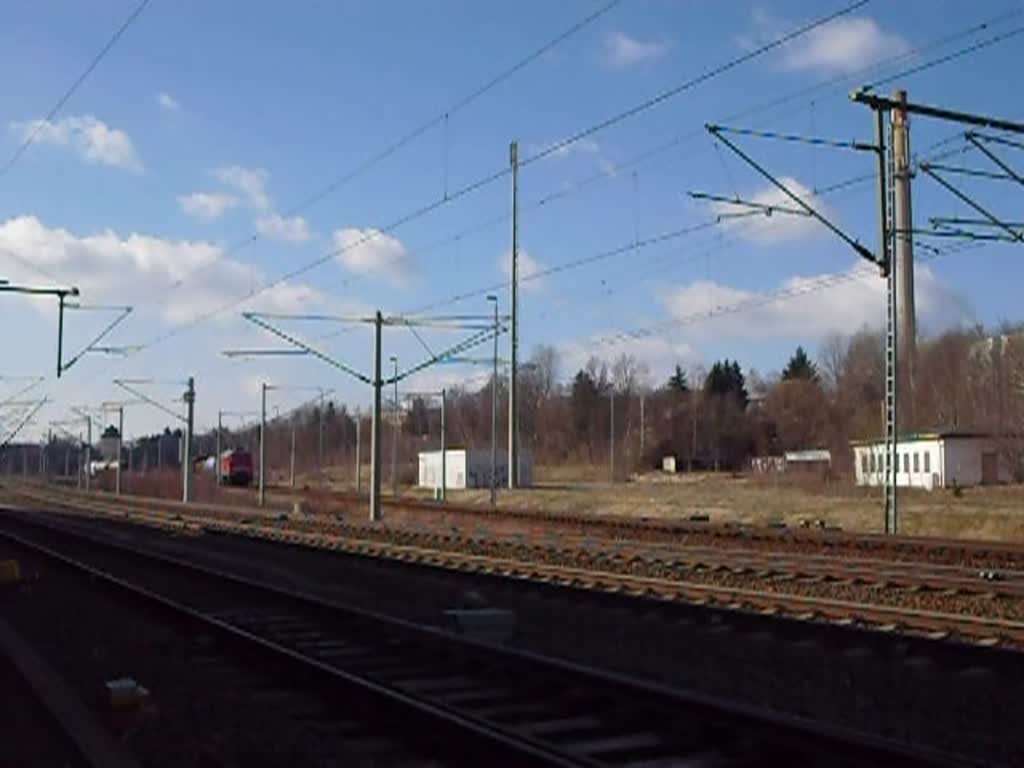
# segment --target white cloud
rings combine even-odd
[[[622,32],[616,31],[607,36],[605,40],[605,61],[612,68],[625,68],[660,58],[666,54],[669,47],[668,43],[661,41],[645,41],[630,36]]]
[[[883,59],[905,53],[911,49],[909,43],[899,35],[885,31],[873,19],[863,16],[848,16],[837,18],[822,26],[815,28],[781,47],[780,60],[781,68],[792,71],[812,71],[819,74],[852,73]],[[748,49],[779,36],[792,27],[791,23],[774,17],[762,10],[753,14],[755,31],[753,35],[740,37],[740,45]]]
[[[223,215],[226,210],[238,205],[238,199],[232,195],[224,193],[214,193],[197,192],[187,195],[182,195],[177,198],[182,211],[188,215],[206,221],[214,220]]]
[[[811,216],[782,212],[788,210],[799,210],[799,206],[777,187],[769,186],[743,198],[762,205],[781,207],[783,211],[774,211],[771,215],[752,214],[730,219],[729,214],[750,213],[753,209],[749,207],[726,202],[712,202],[711,209],[717,215],[726,217],[721,220],[724,227],[733,231],[742,238],[751,242],[767,245],[793,241],[821,235],[826,232],[820,223]],[[793,177],[782,177],[778,180],[795,194],[830,220],[835,220],[837,214],[822,201],[814,198],[813,192]]]
[[[549,150],[553,147],[558,147],[551,152],[551,157],[558,158],[567,158],[574,155],[589,156],[594,158],[603,172],[610,176],[614,176],[616,172],[615,164],[606,156],[600,144],[595,140],[588,138],[583,138],[568,144],[553,143],[532,145],[529,149],[530,154],[540,154]]]
[[[34,135],[35,143],[70,148],[88,163],[106,165],[140,173],[144,169],[130,138],[124,131],[112,128],[92,115],[66,117],[56,121],[35,120],[24,123],[12,123],[11,128],[25,140]]]
[[[214,177],[244,195],[251,206],[259,210],[267,210],[270,206],[270,200],[266,189],[269,178],[268,172],[263,169],[251,169],[236,165],[222,167],[213,171]]]
[[[160,107],[165,110],[171,112],[177,112],[180,108],[180,103],[172,96],[168,93],[162,91],[157,94],[157,101]]]
[[[601,148],[598,142],[592,139],[587,138],[583,138],[568,144],[559,144],[557,148],[552,152],[552,156],[557,157],[567,157],[574,153],[587,154],[600,154]],[[531,153],[540,153],[556,145],[554,143],[544,145],[538,145],[531,149]]]
[[[256,223],[257,232],[269,238],[292,243],[301,243],[310,239],[312,235],[305,219],[301,216],[285,217],[275,213],[259,218]]]
[[[812,70],[818,72],[853,72],[884,58],[902,54],[911,48],[901,36],[884,32],[873,19],[865,17],[847,17],[836,19],[824,26],[816,28],[783,49],[783,61],[785,68],[793,70]]]
[[[415,271],[415,261],[405,247],[399,240],[376,229],[345,228],[335,231],[333,237],[339,263],[350,272],[382,279],[398,287],[407,287]]]
[[[519,248],[518,253],[518,274],[523,290],[536,293],[544,289],[544,278],[538,276],[545,268],[543,264],[538,261],[525,249]],[[498,260],[499,269],[506,280],[511,280],[511,251],[506,251]]]
[[[176,324],[189,321],[197,315],[217,308],[244,292],[245,288],[262,284],[266,276],[252,266],[224,257],[221,247],[210,242],[164,239],[136,233],[122,235],[109,229],[82,237],[62,228],[50,228],[34,216],[19,216],[0,223],[0,248],[31,259],[41,269],[60,274],[63,280],[81,289],[83,303],[136,304],[135,317],[146,314],[159,298],[159,319],[166,323]],[[249,304],[249,308],[279,311],[293,311],[322,301],[322,295],[305,284],[283,283]],[[28,269],[20,271],[12,261],[12,268],[5,267],[5,277],[15,280],[34,281],[35,277]],[[46,311],[53,311],[48,302],[40,306]],[[173,286],[182,281],[184,286],[176,290]],[[189,279],[201,271],[201,279]]]
[[[490,368],[482,370],[478,367],[472,368],[456,365],[442,365],[429,367],[410,376],[408,380],[408,390],[423,392],[439,392],[442,388],[450,391],[459,388],[472,392],[478,391],[489,384],[492,373]],[[506,375],[499,368],[499,377]]]
[[[819,340],[832,333],[851,333],[865,326],[878,329],[884,322],[885,284],[875,269],[856,265],[844,273],[807,276],[789,278],[771,292],[755,292],[705,280],[699,280],[683,286],[663,287],[659,292],[662,303],[675,322],[669,321],[664,325],[673,335],[712,340],[790,338]],[[915,278],[915,295],[919,329],[933,333],[969,322],[973,314],[965,299],[946,286],[932,270],[923,264],[917,264]]]

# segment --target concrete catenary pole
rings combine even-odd
[[[261,507],[265,505],[265,476],[266,454],[266,406],[267,384],[263,381],[261,388],[260,424],[259,435],[259,461],[258,484],[258,505]]]
[[[447,473],[446,454],[447,450],[446,433],[446,390],[442,388],[441,393],[440,422],[441,469],[441,488],[440,499],[443,503],[446,499],[446,483]]]
[[[371,433],[370,510],[369,517],[371,522],[381,521],[381,403],[382,375],[381,354],[382,316],[379,310],[375,314],[375,332],[373,379],[373,405],[371,419]]]
[[[319,396],[318,431],[318,442],[317,465],[318,474],[322,482],[323,466],[324,438],[324,416],[325,394],[321,389]]]
[[[518,144],[514,140],[510,146],[510,159],[512,179],[512,238],[510,280],[510,364],[509,391],[508,442],[508,488],[513,489],[518,485],[518,440],[517,373],[518,351],[518,175]]]
[[[85,474],[84,476],[85,490],[89,492],[91,485],[91,456],[92,434],[92,416],[86,415],[87,425],[87,439],[85,453]]]
[[[895,227],[894,207],[894,186],[891,182],[890,161],[894,160],[891,152],[886,150],[885,111],[880,108],[874,108],[874,122],[878,170],[877,191],[879,238],[879,261],[883,267],[883,276],[886,280],[885,387],[882,405],[885,440],[883,498],[884,529],[886,533],[894,533],[898,511],[898,495],[895,472],[898,455],[898,408],[897,363],[898,311],[897,290],[895,286],[897,256],[892,241],[892,231]]]
[[[291,429],[290,463],[290,488],[295,489],[295,468],[296,432],[294,418],[293,419]]]
[[[118,413],[119,417],[118,426],[118,435],[116,457],[115,480],[115,494],[120,496],[122,488],[122,479],[121,458],[123,447],[124,413],[124,405],[118,407]]]
[[[643,461],[643,457],[645,449],[645,395],[641,393],[640,400],[640,427],[639,444],[641,461]]]
[[[691,389],[691,448],[687,468],[688,472],[693,472],[697,449],[697,406],[698,402],[696,389]]]
[[[894,213],[896,260],[897,315],[899,346],[898,369],[901,373],[905,402],[909,408],[914,401],[913,394],[915,378],[916,338],[916,323],[913,246],[913,223],[911,199],[911,181],[912,175],[908,116],[905,109],[896,108],[891,112],[892,128],[893,175],[895,209]],[[907,103],[907,91],[896,90],[893,99],[903,105]],[[908,417],[913,418],[908,408]]]
[[[498,384],[497,375],[498,337],[499,333],[498,302],[497,295],[488,295],[487,300],[493,302],[494,313],[493,328],[494,338],[493,343],[492,366],[491,409],[491,462],[490,485],[490,505],[492,509],[496,509],[497,467],[497,443],[496,445]]]
[[[614,389],[609,389],[610,413],[610,437],[609,446],[610,450],[609,454],[610,460],[610,483],[615,483],[615,412],[614,403],[615,405]]]
[[[194,413],[195,395],[194,378],[190,376],[187,383],[187,388],[184,396],[187,412],[186,416],[185,431],[183,438],[183,458],[182,462],[183,484],[183,502],[187,504],[191,501],[192,493],[192,442],[194,426]]]
[[[392,449],[391,464],[392,494],[395,498],[399,496],[399,481],[397,469],[397,462],[399,435],[399,424],[398,379],[398,364],[397,357],[393,356],[389,358],[393,364],[393,381],[394,387],[393,396],[394,400],[393,415]]]
[[[221,471],[222,437],[222,421],[223,411],[218,410],[218,416],[216,438],[216,450],[215,465],[216,485],[219,486],[222,484]]]
[[[355,489],[357,496],[361,493],[361,415],[357,409],[355,423]]]

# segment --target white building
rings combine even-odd
[[[1005,457],[1000,455],[996,441],[991,436],[975,433],[951,432],[909,434],[898,439],[897,456],[896,486],[928,489],[1009,482],[1013,477],[1012,469]],[[854,455],[856,481],[858,485],[882,486],[885,478],[884,441],[851,441]]]
[[[758,474],[776,473],[800,471],[811,472],[824,472],[831,468],[831,452],[826,449],[804,449],[806,450],[788,451],[781,455],[756,456],[751,458],[751,470]]]
[[[490,488],[491,454],[489,450],[448,449],[446,453],[446,484],[447,489]],[[422,487],[441,488],[441,472],[442,460],[441,451],[419,452],[418,486]],[[532,462],[530,456],[521,452],[519,456],[519,484],[524,487],[532,485]],[[507,454],[499,452],[497,456],[496,469],[496,484],[499,488],[507,486],[508,479],[507,468]]]

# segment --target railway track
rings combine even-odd
[[[491,542],[475,542],[477,551],[439,545],[438,538],[422,541],[414,531],[391,532],[392,540],[377,530],[367,535],[367,530],[330,532],[319,522],[310,530],[266,513],[239,518],[236,511],[196,510],[149,501],[141,511],[136,501],[100,502],[34,493],[35,502],[62,506],[67,510],[124,518],[156,526],[242,535],[375,557],[511,578],[527,579],[579,589],[628,593],[672,601],[682,601],[814,621],[865,626],[885,632],[911,632],[939,640],[953,639],[987,645],[1024,648],[1024,622],[995,616],[914,607],[908,602],[922,603],[925,599],[919,590],[871,593],[871,601],[844,599],[847,583],[837,583],[834,569],[829,581],[819,574],[810,580],[793,578],[775,579],[773,570],[747,572],[735,566],[722,566],[728,573],[714,572],[716,579],[698,579],[695,570],[659,575],[658,568],[669,568],[664,560],[646,564],[644,569],[637,568],[635,559],[619,559],[598,552],[583,565],[572,564],[571,555],[553,556],[550,550],[511,549],[495,554]],[[930,602],[952,599],[944,591],[929,595]],[[984,606],[997,603],[988,593],[975,598]],[[821,596],[826,587],[834,597]]]
[[[656,547],[660,545],[736,549],[800,555],[827,552],[829,556],[898,563],[925,563],[936,566],[949,565],[971,571],[1005,572],[1024,571],[1024,543],[853,533],[825,528],[789,528],[757,527],[731,523],[715,524],[704,521],[654,519],[566,512],[552,513],[518,509],[491,509],[410,498],[383,498],[383,504],[396,528],[442,530],[449,528],[485,530],[489,535],[500,535],[555,538],[565,541],[615,542]],[[340,516],[353,514],[361,521],[366,498],[344,491],[295,490],[281,487],[270,487],[267,508],[257,510],[251,491],[231,487],[219,490],[230,501],[199,505],[223,513],[265,514],[273,516],[289,510],[294,502],[306,502],[311,507],[306,519],[336,526]],[[135,496],[136,504],[176,504],[172,501]],[[29,483],[21,484],[54,491],[56,487]],[[94,493],[98,498],[116,499],[111,493]]]
[[[494,534],[483,532],[476,536],[417,529],[403,531],[360,524],[347,524],[333,517],[304,515],[300,518],[289,517],[288,523],[298,530],[313,533],[320,532],[378,541],[399,541],[426,547],[458,549],[486,539],[508,549],[529,546],[537,556],[544,558],[543,550],[556,550],[558,556],[571,561],[592,552],[619,571],[638,561],[650,561],[660,570],[667,568],[690,572],[713,571],[731,571],[739,574],[759,573],[769,577],[788,577],[811,580],[818,579],[875,585],[916,588],[992,598],[1024,598],[1024,569],[1006,568],[999,570],[980,569],[959,565],[862,557],[837,557],[831,553],[804,553],[694,544],[687,542],[635,541],[627,539],[608,541],[593,536],[567,533],[545,534],[531,538],[516,534]],[[203,517],[213,516],[223,520],[252,519],[278,521],[282,512],[199,505]],[[133,506],[164,512],[177,503],[132,498]],[[62,502],[61,497],[35,490],[28,496],[54,503]],[[111,503],[124,503],[115,497],[104,500]]]
[[[525,531],[538,524],[558,533],[598,539],[623,539],[632,541],[706,543],[713,545],[784,548],[797,552],[812,552],[824,547],[839,555],[868,555],[878,559],[943,563],[981,569],[1024,570],[1024,545],[1017,543],[855,533],[826,528],[789,528],[757,527],[733,523],[715,524],[706,521],[680,520],[590,514],[582,512],[548,512],[503,508],[493,511],[470,505],[444,504],[413,498],[384,498],[385,509],[430,517],[457,517],[465,525],[498,526]],[[307,490],[273,487],[269,491],[271,500],[278,496],[290,503],[295,500],[309,501],[313,506],[328,510],[334,505],[363,511],[364,499],[351,492]],[[251,492],[230,489],[228,495],[251,497]]]
[[[911,751],[881,740],[684,694],[672,689],[555,660],[460,639],[431,629],[244,579],[167,556],[137,551],[27,516],[7,513],[0,517],[0,534],[14,545],[82,573],[122,595],[198,627],[247,654],[258,654],[267,663],[366,700],[375,716],[392,718],[402,729],[425,729],[442,738],[458,764],[484,759],[493,764],[537,765],[734,766],[774,764],[820,766],[933,765],[956,764],[952,759]]]

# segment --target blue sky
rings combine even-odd
[[[52,121],[37,125],[136,4],[119,0],[90,4],[13,0],[0,10],[0,63],[8,73],[0,106],[0,162],[37,126],[37,140],[0,180],[0,277],[36,284],[57,281],[79,285],[89,304],[131,304],[135,311],[109,338],[111,344],[136,344],[177,333],[125,359],[88,355],[59,382],[52,380],[55,314],[52,302],[5,297],[0,305],[6,362],[0,375],[49,375],[41,389],[55,400],[38,416],[35,433],[76,404],[118,399],[112,378],[144,376],[166,381],[196,376],[200,425],[214,423],[217,409],[254,405],[258,381],[334,387],[353,406],[369,402],[366,388],[309,359],[227,360],[223,348],[274,345],[239,317],[241,310],[342,313],[408,311],[503,281],[511,234],[507,220],[481,226],[509,212],[510,182],[507,176],[379,237],[374,231],[508,165],[508,143],[517,138],[524,158],[831,11],[840,3],[626,0],[366,172],[293,215],[299,204],[403,135],[437,115],[604,4],[595,2],[345,2],[151,3]],[[1024,25],[1024,5],[1018,2],[870,2],[847,16],[522,168],[520,237],[524,272],[552,267],[714,219],[719,208],[688,198],[691,190],[774,200],[764,181],[700,129],[706,121],[847,139],[871,139],[871,114],[846,98],[851,87],[900,72]],[[523,356],[542,343],[558,347],[566,379],[593,353],[609,360],[624,352],[637,355],[657,382],[677,363],[693,368],[727,355],[763,372],[780,369],[796,343],[815,350],[827,335],[881,322],[883,281],[853,276],[817,290],[821,278],[861,268],[853,251],[813,222],[778,216],[723,224],[524,283],[521,296]],[[1024,270],[1010,246],[995,245],[939,258],[918,251],[918,314],[925,335],[963,323],[1021,320],[1017,292]],[[1024,117],[1016,82],[1024,36],[1014,36],[952,62],[887,82],[880,90],[906,87],[912,100],[1011,118]],[[805,191],[872,171],[870,155],[740,138],[758,160]],[[868,181],[819,200],[843,228],[875,248],[875,189]],[[915,221],[968,211],[934,183],[918,176],[914,188]],[[359,328],[318,343],[333,354],[368,373],[371,353],[369,331]],[[74,352],[112,317],[93,311],[69,315],[68,346]],[[479,369],[445,365],[408,382],[415,390],[482,377]],[[955,135],[956,127],[919,118],[911,127],[915,152]],[[996,182],[970,188],[1011,219],[1022,197]],[[410,332],[388,332],[384,352],[411,364],[425,353]],[[321,265],[250,299],[248,293],[345,245]],[[161,424],[159,413],[139,406],[129,421],[129,434]],[[788,289],[798,296],[731,314],[722,310],[756,302],[758,295]],[[436,311],[488,312],[479,295]],[[334,328],[288,324],[311,339]],[[678,137],[678,142],[634,166],[631,160]],[[424,337],[433,349],[454,338],[436,332]],[[728,118],[791,95],[785,105]],[[232,307],[192,327],[195,317],[228,305]],[[976,152],[950,161],[985,165]],[[153,386],[153,393],[170,400],[175,387]],[[281,406],[306,396],[282,390]],[[0,379],[0,398],[16,386]]]

